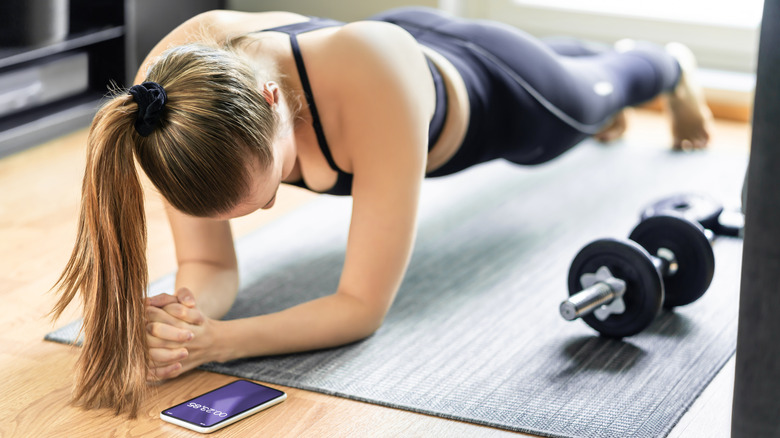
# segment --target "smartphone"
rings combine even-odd
[[[163,410],[160,414],[162,420],[202,433],[210,433],[265,409],[284,401],[287,396],[285,392],[246,380],[237,380],[228,384],[167,409]]]

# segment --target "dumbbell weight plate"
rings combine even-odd
[[[594,273],[602,266],[608,267],[613,276],[626,282],[626,290],[623,298],[626,310],[622,313],[609,315],[603,322],[592,314],[581,317],[586,323],[604,336],[618,338],[634,335],[649,326],[661,308],[664,297],[662,280],[647,251],[634,242],[611,239],[600,239],[589,244],[578,253],[571,265],[568,278],[569,295],[573,295],[583,289],[579,279],[585,274]]]
[[[648,218],[640,223],[632,232],[629,238],[639,244],[649,253],[656,256],[660,247],[671,250],[675,255],[678,266],[677,272],[673,275],[664,278],[665,299],[663,307],[670,308],[688,304],[698,299],[705,293],[713,278],[715,266],[713,249],[700,224],[679,216],[671,215],[662,215]]]
[[[648,218],[660,215],[680,215],[692,221],[697,222],[707,229],[715,231],[719,230],[719,218],[724,209],[720,203],[709,197],[697,194],[679,194],[658,201],[650,205],[643,210],[640,217],[643,221]]]

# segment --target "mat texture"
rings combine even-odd
[[[619,144],[608,147],[585,143],[560,159],[547,165],[523,168],[495,161],[452,177],[425,182],[422,200],[419,233],[411,265],[398,296],[381,329],[370,338],[347,346],[310,353],[206,364],[203,369],[481,424],[551,437],[664,437],[735,351],[741,240],[723,238],[715,241],[716,274],[709,292],[694,304],[661,314],[647,331],[623,341],[601,339],[581,321],[565,322],[558,314],[558,305],[566,295],[566,277],[571,259],[587,242],[600,237],[626,237],[638,220],[639,210],[653,200],[682,191],[710,194],[728,203],[738,201],[748,156],[721,152],[678,154],[641,145]],[[276,311],[335,290],[343,261],[351,200],[325,196],[238,241],[243,287],[228,319]],[[51,340],[72,342],[79,325],[78,321],[46,337]],[[150,292],[172,291],[171,275],[153,284]]]

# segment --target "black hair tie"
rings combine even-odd
[[[145,137],[151,134],[157,126],[163,111],[164,107],[167,102],[167,96],[165,91],[161,85],[155,82],[147,81],[139,85],[135,85],[129,89],[129,93],[137,104],[138,108],[137,118],[135,124],[135,129],[141,136]]]

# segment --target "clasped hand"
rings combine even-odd
[[[162,294],[147,298],[145,303],[147,322],[147,339],[150,350],[151,363],[147,381],[156,381],[174,378],[210,360],[209,353],[213,321],[202,313],[197,306],[194,296],[190,290],[181,287],[174,295]]]

